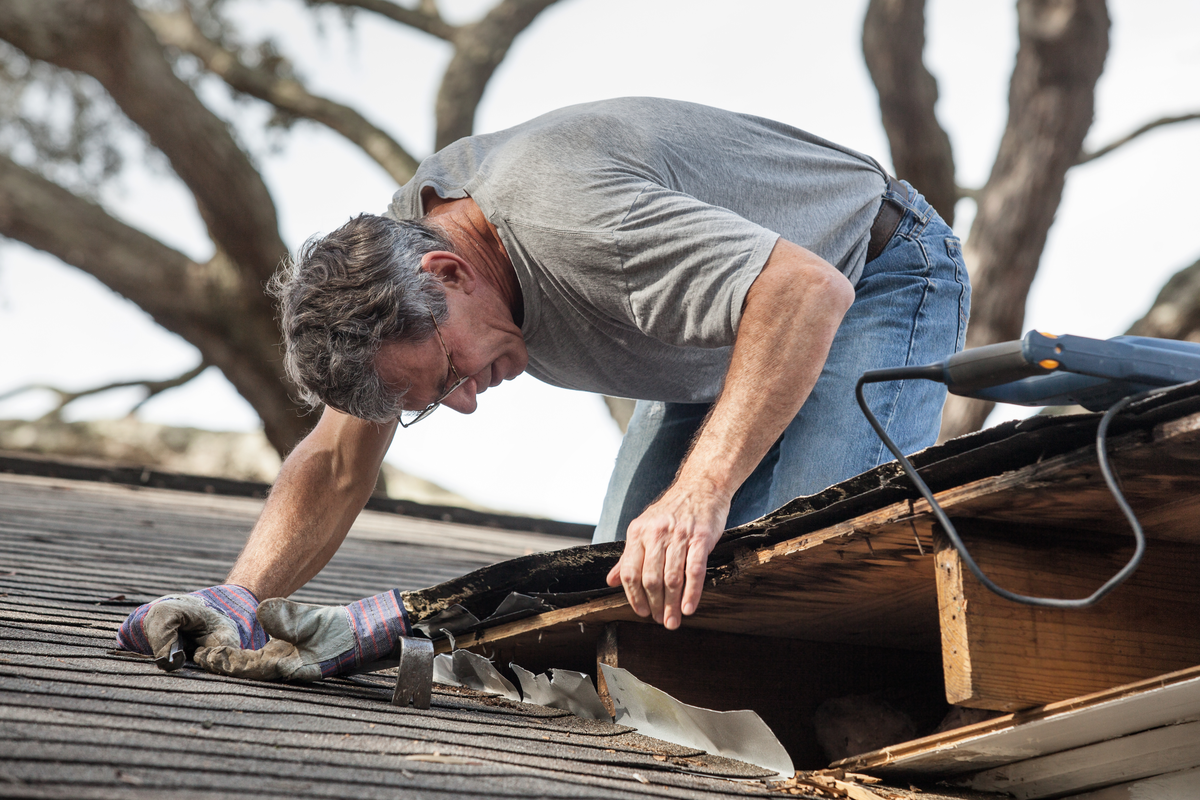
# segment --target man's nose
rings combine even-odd
[[[468,414],[472,413],[477,409],[476,392],[476,383],[475,379],[470,379],[443,400],[442,404],[459,413]]]

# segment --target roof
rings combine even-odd
[[[99,482],[112,474],[48,469],[43,462],[39,475],[0,474],[0,739],[0,795],[51,797],[320,797],[333,796],[712,797],[766,793],[763,783],[723,781],[713,775],[753,776],[749,766],[649,739],[620,726],[577,720],[564,712],[438,687],[430,711],[393,708],[387,674],[324,681],[309,686],[257,683],[209,675],[189,666],[175,673],[160,673],[149,661],[113,650],[114,629],[131,609],[155,596],[220,583],[261,508],[261,498],[220,494],[224,486],[185,492],[138,485],[167,479],[129,474],[123,483]],[[730,601],[710,604],[712,632],[736,635],[746,619],[768,626],[746,601],[785,584],[819,588],[817,576],[833,576],[825,586],[844,602],[869,568],[911,577],[930,546],[927,522],[914,539],[910,493],[887,465],[731,533],[714,554],[707,598],[724,585]],[[593,589],[613,546],[544,552],[577,544],[578,538],[366,511],[331,564],[294,598],[331,605],[397,587],[430,608],[448,601],[493,596],[536,579],[536,591]],[[1012,498],[1038,489],[1037,481],[1058,475],[1073,492],[1084,467],[1079,452],[1095,431],[1094,417],[1012,424],[929,450],[917,458],[937,491],[954,493],[959,509],[1003,516],[1012,509],[1044,519],[1047,511]],[[1114,444],[1138,464],[1138,441],[1169,448],[1149,459],[1187,465],[1196,428],[1179,425],[1200,403],[1194,386],[1144,404],[1114,424]],[[541,641],[537,618],[480,630],[475,642]],[[839,618],[843,642],[865,629],[883,646],[892,623],[871,629],[865,614]],[[605,620],[607,602],[622,620],[618,596],[584,600],[578,610]],[[585,630],[570,604],[545,621],[568,632]],[[1169,485],[1194,497],[1194,470],[1175,471]],[[904,599],[885,588],[870,611],[905,607]],[[1154,470],[1130,489],[1144,501],[1155,500]],[[815,667],[836,651],[827,645],[802,654]],[[1195,501],[1187,501],[1172,512],[1193,514]],[[554,587],[543,585],[558,569]],[[22,469],[11,460],[0,469]]]
[[[563,711],[489,697],[464,689],[436,686],[431,710],[401,709],[389,705],[394,677],[381,673],[303,685],[259,683],[209,675],[189,664],[173,674],[160,671],[147,659],[113,649],[118,623],[137,605],[165,593],[219,583],[262,505],[258,499],[11,474],[0,476],[0,740],[0,796],[93,798],[344,797],[641,797],[708,798],[765,794],[763,783],[729,781],[710,776],[754,777],[759,769],[642,736],[622,726],[578,719]],[[306,602],[341,603],[388,588],[417,589],[514,555],[575,543],[570,537],[497,530],[366,511],[329,567],[294,597]]]

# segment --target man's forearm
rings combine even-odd
[[[641,616],[651,615],[669,629],[678,628],[684,616],[695,612],[701,595],[708,555],[724,530],[734,492],[751,473],[803,405],[821,372],[840,322],[855,297],[852,286],[835,268],[805,249],[780,239],[748,293],[723,391],[671,485],[661,497],[628,526],[626,550],[607,578],[610,585],[623,584],[632,609]]]
[[[723,391],[679,471],[676,483],[711,487],[712,492],[730,499],[799,411],[819,377],[842,318],[853,302],[854,292],[848,281],[828,264],[806,250],[781,240],[771,258],[780,260],[762,272],[749,291]]]
[[[334,555],[373,490],[381,462],[394,432],[394,426],[378,426],[326,410],[319,425],[286,459],[262,513],[226,582],[244,586],[261,598],[288,596],[317,574]]]

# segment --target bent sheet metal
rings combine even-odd
[[[781,778],[791,778],[795,772],[791,758],[767,725],[752,711],[716,711],[688,705],[639,680],[626,670],[601,664],[608,690],[616,712],[615,723],[632,727],[645,735],[739,760],[777,772]]]

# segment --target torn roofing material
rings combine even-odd
[[[456,635],[457,644],[536,671],[554,667],[590,671],[597,660],[624,668],[687,703],[717,709],[753,708],[772,727],[802,769],[823,764],[811,723],[816,706],[833,697],[871,692],[909,692],[922,719],[933,702],[944,705],[939,715],[914,727],[914,736],[933,730],[949,702],[982,709],[1009,710],[1063,700],[1200,663],[1200,634],[1178,620],[1191,618],[1200,584],[1200,536],[1193,523],[1200,510],[1200,389],[1192,384],[1137,403],[1107,442],[1113,463],[1150,542],[1142,568],[1099,607],[1062,620],[1020,614],[955,588],[954,552],[938,539],[925,501],[916,499],[890,464],[727,533],[710,560],[701,605],[678,632],[642,623],[619,592],[578,601],[588,582],[598,590],[619,551],[581,547],[544,557],[532,572],[521,558],[451,582],[449,595],[484,621]],[[947,512],[982,556],[981,564],[1031,593],[1067,593],[1104,581],[1125,559],[1132,540],[1096,467],[1094,414],[1014,423],[920,454]],[[510,590],[533,594],[553,608],[524,619],[487,619]],[[559,581],[564,574],[574,583],[569,599],[546,594],[545,575]],[[417,593],[434,606],[446,586]],[[467,584],[483,588],[477,595],[460,591]]]

